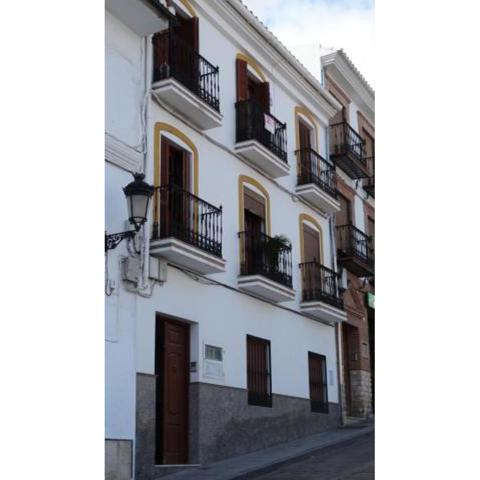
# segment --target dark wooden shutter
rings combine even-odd
[[[153,80],[156,81],[163,79],[164,77],[168,76],[168,69],[161,67],[169,63],[169,38],[168,31],[164,31],[154,34],[152,38],[153,52],[153,62],[154,76]]]
[[[247,375],[248,403],[252,405],[265,406],[272,407],[271,382],[271,374],[270,341],[247,335]]]
[[[315,261],[321,263],[320,241],[319,232],[309,227],[305,224],[303,224],[304,250],[304,262],[310,262]]]
[[[309,381],[310,391],[311,409],[313,412],[328,413],[328,393],[326,363],[326,357],[324,356],[310,352],[308,353],[309,367]]]
[[[244,188],[244,209],[248,210],[265,220],[265,199],[260,195],[250,189]]]
[[[238,58],[236,61],[237,85],[237,101],[242,101],[248,99],[248,87],[247,66],[247,62],[243,60]]]
[[[269,82],[265,82],[258,85],[259,92],[259,102],[260,104],[263,108],[266,113],[270,113],[270,86]]]
[[[304,149],[311,148],[311,130],[305,123],[300,120],[299,121],[299,149]]]
[[[336,222],[337,226],[347,225],[351,223],[351,213],[350,202],[347,198],[340,194],[338,194],[338,200],[340,204],[341,209],[336,215]]]
[[[174,29],[175,34],[185,43],[197,52],[199,49],[199,21],[198,17],[193,17],[188,19],[178,19],[178,25]]]

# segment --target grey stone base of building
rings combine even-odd
[[[351,395],[351,415],[353,416],[366,417],[372,413],[372,399],[371,376],[370,372],[362,370],[351,370],[350,373]]]
[[[130,480],[132,477],[132,440],[127,440],[105,439],[105,480]]]
[[[273,394],[272,408],[248,405],[247,390],[218,386],[203,383],[191,384],[191,390],[199,400],[198,433],[198,453],[199,463],[207,463],[265,448],[276,444],[290,441],[301,437],[337,427],[341,422],[341,413],[339,405],[330,403],[328,414],[310,412],[310,400]]]
[[[341,424],[341,413],[339,404],[329,403],[329,413],[314,413],[310,411],[310,400],[273,394],[272,408],[248,405],[247,390],[202,383],[191,383],[189,389],[189,464],[205,464],[250,452],[337,427]],[[137,374],[137,393],[136,464],[135,468],[136,480],[148,480],[160,477],[168,469],[154,467],[155,439],[155,377],[150,375]]]
[[[137,373],[136,380],[136,430],[135,453],[135,480],[149,480],[154,478],[155,444],[156,395],[156,376],[152,375]]]

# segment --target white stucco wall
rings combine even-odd
[[[144,70],[142,64],[143,39],[106,10],[105,15],[105,100],[106,104],[105,119],[105,128],[107,132],[131,146],[138,146],[141,142],[141,107],[144,89]]]
[[[127,253],[124,242],[108,255],[109,277],[116,281],[117,289],[106,300],[106,436],[110,438],[135,438],[135,372],[154,373],[155,343],[155,317],[157,312],[184,319],[192,323],[191,361],[198,361],[198,372],[190,380],[216,383],[246,389],[246,335],[250,334],[271,340],[273,393],[308,398],[308,351],[326,355],[329,380],[328,393],[330,402],[338,402],[337,369],[334,328],[220,286],[202,285],[173,267],[168,267],[168,280],[163,286],[155,285],[151,298],[144,298],[127,291],[120,278],[119,262]],[[220,24],[214,24],[203,16],[200,7],[200,51],[212,64],[220,66],[220,106],[224,118],[222,127],[203,133],[196,131],[149,99],[147,130],[148,146],[146,180],[153,185],[153,163],[154,127],[157,122],[165,122],[181,130],[197,147],[199,154],[199,197],[216,206],[223,205],[223,256],[227,262],[226,271],[211,277],[235,288],[240,267],[239,256],[238,179],[240,175],[247,175],[259,181],[269,192],[271,209],[271,235],[284,234],[292,241],[293,286],[296,291],[296,300],[283,304],[298,311],[301,297],[299,215],[305,213],[312,215],[323,228],[324,265],[332,267],[328,219],[292,195],[296,186],[295,131],[294,107],[301,104],[310,109],[318,121],[320,154],[325,155],[327,118],[305,91],[288,84],[285,79],[278,78],[278,68],[268,62],[249,40],[222,23],[211,7],[201,3]],[[232,153],[235,142],[235,114],[236,88],[235,59],[239,51],[253,56],[262,67],[271,85],[272,102],[271,111],[281,122],[287,122],[289,175],[276,180],[269,179],[246,164]],[[141,140],[141,113],[144,79],[143,40],[107,12],[106,17],[106,132],[123,141],[125,145],[139,148]],[[131,174],[118,166],[106,163],[105,222],[108,233],[125,230],[126,204],[122,188],[131,181]],[[224,364],[225,378],[219,382],[202,376],[202,348],[205,343],[221,346],[225,351]]]
[[[128,254],[123,241],[116,249],[109,252],[107,258],[108,278],[116,283],[116,288],[110,296],[105,296],[105,438],[124,439],[133,439],[135,432],[135,333],[137,297],[122,288],[119,270],[119,261]],[[123,144],[127,153],[128,146],[140,148],[141,138],[141,109],[144,87],[142,56],[143,40],[115,17],[106,10],[105,17],[106,48],[105,53],[105,131]],[[105,228],[108,233],[114,233],[126,230],[127,205],[121,188],[132,180],[132,175],[123,168],[108,162],[105,165]],[[136,153],[131,149],[132,156]]]

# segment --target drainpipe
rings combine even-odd
[[[147,178],[149,168],[148,157],[148,125],[150,98],[151,70],[149,61],[150,53],[151,36],[149,35],[144,37],[143,42],[143,58],[144,80],[144,94],[141,107],[142,135],[143,168],[143,172]],[[141,276],[137,291],[141,294],[147,290],[149,286],[148,282],[149,274],[149,235],[151,220],[148,218],[142,229],[142,244],[140,256]]]
[[[341,324],[335,324],[335,335],[337,363],[337,375],[338,395],[342,424],[345,424],[343,397],[343,385],[342,381],[343,375],[341,357],[342,359],[342,333]],[[333,271],[337,272],[336,251],[335,220],[335,216],[333,213],[329,218],[330,253],[331,255],[331,267]],[[330,146],[329,141],[330,139],[329,130],[327,126],[325,143],[326,147],[326,159],[330,162]],[[321,68],[321,74],[322,84],[323,86],[324,72],[324,68]],[[338,292],[338,282],[337,284],[337,294]]]

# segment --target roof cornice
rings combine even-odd
[[[240,0],[226,0],[215,4],[215,12],[243,35],[250,39],[254,46],[264,57],[270,61],[281,74],[301,92],[305,92],[311,102],[329,118],[342,109],[341,105],[299,61],[260,21]],[[208,14],[198,1],[198,8]],[[239,15],[244,22],[239,21]]]
[[[340,81],[341,86],[345,88],[345,81],[347,85],[346,93],[353,98],[363,107],[368,118],[374,119],[374,112],[375,92],[363,76],[358,69],[348,57],[343,50],[340,49],[328,54],[321,56],[321,63],[323,68],[327,68],[328,73],[336,82]]]

